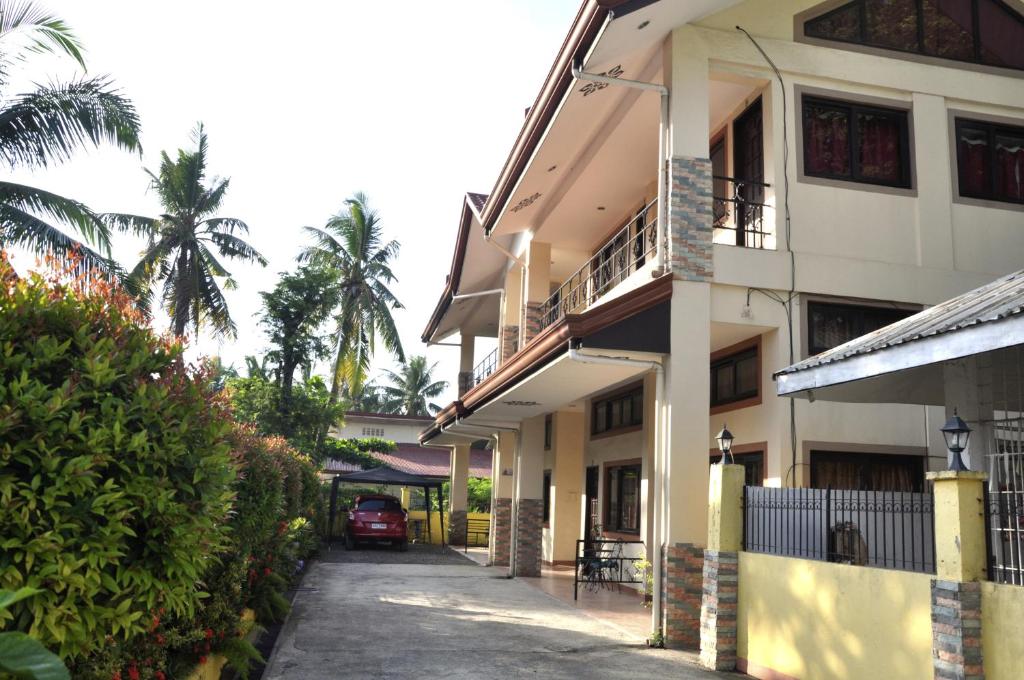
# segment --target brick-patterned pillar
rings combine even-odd
[[[541,329],[542,321],[542,302],[527,302],[524,307],[523,346],[529,343],[532,339],[538,335]]]
[[[518,517],[516,541],[516,555],[515,576],[539,577],[541,573],[542,545],[542,529],[543,501],[539,499],[524,499],[518,500]]]
[[[703,570],[703,592],[700,629],[700,661],[705,667],[719,671],[730,671],[736,668],[736,648],[738,597],[738,552],[705,550]]]
[[[690,281],[711,281],[713,272],[713,211],[711,162],[708,158],[673,157],[671,163],[671,181],[669,197],[669,260],[672,272],[679,279]]]
[[[547,242],[531,241],[526,251],[526,267],[523,283],[523,288],[520,347],[524,347],[541,331],[541,308],[550,296],[551,281],[550,277],[551,263],[551,246]]]
[[[511,528],[512,512],[512,498],[494,498],[493,504],[494,510],[491,525],[491,533],[489,545],[491,549],[491,563],[495,566],[508,566],[510,561]]]
[[[448,518],[449,522],[448,539],[448,543],[451,545],[465,546],[466,542],[467,520],[467,510],[451,510]]]
[[[505,363],[509,358],[515,354],[518,349],[519,329],[517,325],[505,325],[501,328],[499,360],[499,364]]]
[[[662,589],[663,611],[663,629],[666,646],[697,650],[700,645],[700,619],[703,588],[703,572],[704,550],[698,546],[686,543],[678,543],[666,547],[662,566],[663,570]]]
[[[963,582],[934,579],[931,584],[931,600],[933,643],[933,668],[935,680],[984,680],[984,671],[982,654],[981,605],[980,582]]]

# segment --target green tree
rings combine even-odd
[[[164,212],[158,219],[122,214],[109,214],[104,216],[109,224],[147,237],[149,241],[141,259],[129,276],[143,299],[148,299],[154,286],[162,282],[161,299],[171,318],[171,328],[175,335],[183,337],[190,324],[197,334],[203,322],[210,324],[217,335],[236,335],[236,327],[230,316],[225,298],[218,279],[222,279],[224,289],[233,290],[237,285],[216,255],[266,265],[266,259],[235,233],[248,234],[248,226],[238,218],[214,216],[223,202],[229,183],[227,178],[213,178],[209,186],[205,186],[208,148],[207,136],[201,123],[193,131],[194,151],[179,150],[176,161],[163,151],[158,174],[147,170],[151,180],[151,187],[160,199]]]
[[[383,242],[381,223],[378,214],[369,207],[367,197],[361,191],[345,202],[345,209],[329,219],[324,228],[305,227],[314,244],[304,249],[300,255],[299,260],[337,271],[339,275],[341,296],[335,315],[336,327],[334,345],[336,351],[330,397],[333,403],[338,400],[344,386],[350,395],[357,398],[366,379],[378,336],[387,350],[404,362],[404,353],[391,311],[403,308],[387,286],[396,280],[390,266],[401,246],[395,240]]]
[[[285,423],[289,422],[295,370],[301,366],[309,373],[314,362],[329,355],[330,347],[323,332],[323,326],[330,317],[337,304],[339,291],[337,274],[332,270],[315,266],[303,266],[293,273],[283,273],[273,290],[261,293],[264,308],[260,320],[274,348],[266,357],[277,365],[276,381],[280,390],[280,409]],[[291,433],[283,432],[286,437]]]
[[[0,160],[10,168],[42,169],[65,161],[80,147],[112,143],[125,150],[140,152],[138,116],[132,103],[112,87],[109,78],[101,76],[35,86],[32,91],[19,94],[3,93],[0,109]],[[81,202],[37,188],[7,181],[0,181],[0,247],[18,246],[40,255],[51,255],[63,263],[76,262],[79,272],[98,269],[109,272],[118,268],[110,258],[110,231],[102,219]],[[29,2],[0,1],[0,88],[8,89],[12,68],[41,53],[66,55],[85,68],[79,40],[62,20]],[[55,223],[67,225],[99,249],[94,250],[60,229]]]
[[[408,363],[403,364],[398,372],[385,370],[384,374],[391,384],[383,386],[388,412],[420,416],[433,415],[442,409],[440,405],[430,401],[440,395],[448,386],[447,381],[433,379],[433,372],[437,366],[436,362],[428,366],[426,356],[413,356]]]

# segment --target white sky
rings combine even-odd
[[[194,123],[204,121],[210,139],[210,174],[232,178],[222,215],[241,218],[251,226],[249,241],[271,261],[268,267],[227,263],[240,288],[228,294],[230,311],[239,329],[238,341],[199,340],[198,353],[218,354],[241,369],[245,354],[261,354],[267,344],[254,316],[260,309],[259,291],[271,289],[279,271],[291,269],[303,241],[302,225],[320,226],[357,190],[365,191],[382,216],[385,235],[402,243],[394,292],[406,308],[396,314],[406,354],[426,353],[450,385],[442,404],[454,398],[459,349],[451,347],[424,347],[418,338],[441,292],[450,264],[463,192],[489,192],[576,12],[578,0],[388,0],[284,3],[181,0],[173,2],[42,0],[43,5],[66,20],[84,43],[89,74],[109,74],[138,107],[143,127],[143,158],[110,149],[79,153],[69,164],[33,174],[17,172],[14,179],[74,197],[101,211],[157,215],[160,207],[141,168],[157,169],[159,152],[187,146]],[[34,61],[25,76],[35,81],[66,80],[76,75],[73,61]],[[124,265],[134,265],[141,244],[122,234],[115,243],[115,254]],[[390,358],[380,353],[374,367],[391,367]]]

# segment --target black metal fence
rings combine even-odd
[[[473,376],[473,386],[478,385],[491,375],[497,369],[498,363],[498,349],[496,348],[491,352],[480,362],[474,367]]]
[[[744,489],[743,547],[746,551],[857,565],[927,573],[935,573],[934,524],[934,503],[931,493],[790,488],[748,487]]]
[[[1000,583],[1018,585],[1024,585],[1024,490],[997,484],[994,489],[986,488],[985,498],[986,522],[988,541],[988,564],[989,580]]]
[[[594,539],[590,540],[578,539],[576,547],[574,586],[574,600],[578,598],[578,592],[581,585],[591,592],[618,584],[645,584],[646,572],[642,564],[647,560],[643,541],[626,541],[615,539]],[[629,546],[639,546],[640,555],[628,555]]]
[[[758,249],[775,249],[774,233],[770,215],[765,214],[770,208],[764,201],[765,190],[771,186],[764,183],[716,175],[713,179],[713,234],[715,243],[720,243]]]

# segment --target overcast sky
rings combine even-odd
[[[302,225],[322,225],[354,191],[364,190],[382,217],[385,235],[402,243],[394,291],[406,308],[395,314],[407,354],[426,353],[451,384],[444,403],[454,397],[459,350],[449,347],[425,348],[418,339],[448,273],[463,192],[489,192],[576,12],[578,0],[391,0],[281,3],[183,0],[172,2],[41,0],[41,4],[66,20],[86,45],[89,74],[109,74],[137,106],[142,122],[143,157],[108,149],[80,153],[67,165],[16,178],[84,201],[96,210],[156,215],[160,207],[141,168],[157,169],[159,152],[188,145],[194,123],[204,121],[209,136],[211,173],[232,179],[222,215],[244,219],[251,228],[250,242],[271,260],[267,268],[237,263],[229,267],[240,287],[227,298],[240,335],[236,341],[198,340],[197,353],[218,354],[241,369],[245,354],[261,354],[267,344],[254,316],[259,310],[259,291],[271,289],[279,272],[295,268],[294,258],[303,244]],[[73,61],[34,61],[24,76],[36,81],[65,80],[77,75]],[[137,261],[140,243],[119,235],[114,254],[128,267]],[[392,365],[388,356],[378,355],[376,368]]]

